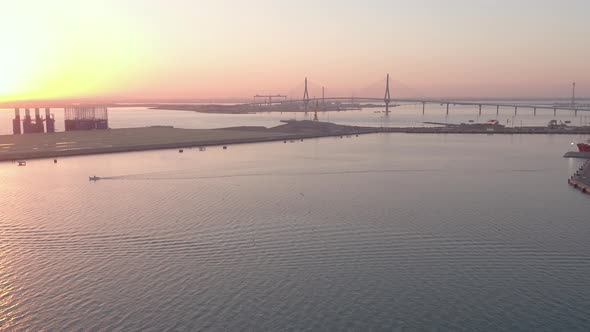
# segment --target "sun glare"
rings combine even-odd
[[[7,28],[11,21],[3,21],[0,24],[0,39],[4,48],[0,56],[0,100],[5,100],[21,96],[29,83],[30,84],[35,72],[39,67],[42,55],[37,53],[39,51],[36,46],[26,43],[27,32],[25,28],[17,34]]]
[[[66,15],[47,4],[36,4],[32,7],[26,4],[2,4],[0,6],[0,44],[3,49],[0,55],[0,102],[15,100],[61,98],[100,95],[109,93],[125,84],[127,77],[133,77],[134,70],[139,62],[148,58],[143,53],[142,45],[146,45],[145,39],[100,6],[89,9],[86,17]],[[21,20],[22,15],[29,17],[25,22]]]

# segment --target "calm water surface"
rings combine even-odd
[[[350,125],[385,127],[397,126],[402,127],[413,127],[428,126],[422,122],[459,123],[466,123],[470,120],[477,122],[483,122],[493,119],[498,119],[505,126],[522,125],[529,126],[538,125],[543,126],[553,119],[560,121],[570,121],[572,125],[590,124],[590,111],[579,111],[577,117],[572,111],[558,111],[554,117],[552,110],[538,110],[536,117],[531,109],[519,109],[515,117],[513,108],[501,108],[498,116],[495,107],[484,107],[480,117],[478,107],[468,106],[451,106],[449,116],[446,115],[446,106],[428,104],[424,116],[420,105],[404,105],[393,108],[390,116],[384,116],[384,108],[368,109],[353,111],[331,112],[318,112],[318,120]],[[186,111],[156,110],[140,107],[109,108],[109,127],[117,128],[140,127],[158,125],[166,125],[181,128],[209,129],[236,126],[259,126],[272,127],[280,124],[280,120],[291,119],[313,119],[313,112],[283,113],[229,114],[209,114]],[[0,134],[12,134],[12,120],[14,116],[14,111],[10,109],[0,109]],[[51,110],[56,120],[56,131],[64,131],[64,110],[56,108]],[[24,117],[24,110],[21,108],[21,117]],[[512,100],[505,103],[518,103]]]
[[[0,162],[0,329],[62,330],[405,330],[584,331],[590,329],[590,198],[570,188],[565,181],[580,162],[560,157],[579,136],[522,136],[378,134],[359,137],[314,139],[293,143],[271,143],[211,147],[204,151],[188,149],[182,154],[174,150],[63,158],[56,165],[50,160],[33,160],[25,167]],[[89,174],[110,178],[89,183]]]

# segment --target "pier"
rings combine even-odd
[[[586,194],[590,194],[590,158],[584,162],[584,164],[568,179],[568,183],[575,188]]]

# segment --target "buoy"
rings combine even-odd
[[[183,153],[183,149],[179,149],[179,153]]]
[[[54,164],[58,163],[57,162],[57,159],[54,159]]]
[[[227,150],[227,146],[223,146],[224,151],[226,148]]]

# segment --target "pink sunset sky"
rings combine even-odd
[[[408,1],[385,0],[359,1],[286,1],[84,0],[24,1],[3,1],[0,5],[0,38],[2,45],[0,68],[0,101],[52,98],[102,97],[149,98],[206,98],[249,97],[258,93],[303,94],[299,89],[306,75],[313,84],[315,95],[319,86],[325,86],[330,95],[380,95],[386,73],[392,74],[392,96],[473,97],[570,97],[572,81],[577,81],[579,96],[590,96],[590,26],[585,16],[590,10],[589,1],[504,1],[430,0]]]

